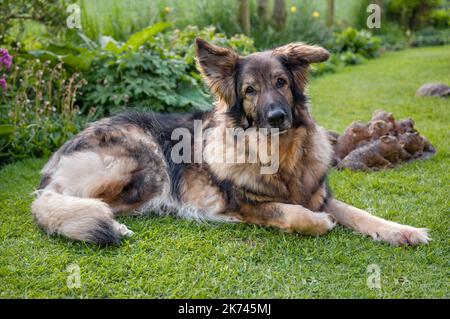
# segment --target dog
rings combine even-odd
[[[311,64],[326,61],[330,55],[326,49],[301,43],[293,43],[268,51],[256,53],[243,57],[230,48],[219,47],[200,39],[195,40],[198,68],[217,99],[212,111],[189,114],[163,114],[130,112],[103,119],[92,124],[60,148],[49,160],[42,171],[42,178],[31,208],[36,223],[50,234],[57,234],[76,240],[100,244],[118,244],[122,238],[134,233],[113,218],[118,215],[142,214],[146,212],[169,213],[182,217],[224,222],[238,222],[269,226],[305,235],[322,235],[333,229],[337,222],[374,239],[396,245],[415,245],[429,243],[428,229],[416,228],[385,220],[335,199],[327,183],[327,175],[332,157],[332,149],[325,130],[316,124],[310,113],[309,102],[305,92],[308,80],[308,71]],[[261,173],[264,161],[228,163],[217,159],[222,152],[234,147],[222,143],[228,128],[240,128],[245,132],[253,128],[257,132],[267,129],[275,132],[268,134],[268,145],[278,139],[278,169],[271,173]],[[206,133],[199,138],[191,137],[189,144],[200,149],[181,156],[189,158],[199,156],[203,159],[200,163],[174,160],[174,150],[177,145],[173,139],[173,133],[177,128],[191,133],[199,121]],[[254,152],[255,143],[249,143],[249,136],[243,138],[248,146],[245,157]]]

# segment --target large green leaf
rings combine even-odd
[[[211,96],[205,94],[197,87],[187,82],[182,82],[182,84],[177,88],[178,94],[177,100],[179,105],[183,106],[192,105],[195,109],[200,110],[207,110],[211,109],[213,100]]]
[[[78,70],[84,71],[88,70],[91,66],[91,65],[97,54],[97,51],[91,51],[87,49],[85,49],[78,55],[69,54],[61,57],[61,60],[66,64]]]
[[[14,131],[14,127],[13,125],[9,125],[4,124],[0,125],[0,136],[7,135],[9,135],[13,133]]]
[[[108,51],[115,53],[119,53],[121,52],[123,43],[121,43],[117,41],[113,38],[109,36],[101,36],[99,39],[100,44],[102,49]]]
[[[85,71],[89,69],[93,61],[97,54],[97,51],[93,51],[83,48],[79,49],[80,54],[76,55],[73,54],[59,55],[47,50],[31,50],[21,56],[28,58],[37,58],[41,60],[49,60],[53,62],[57,62],[62,61],[67,65],[77,70]]]
[[[82,32],[78,32],[79,37],[81,38],[89,50],[94,50],[98,49],[99,45],[88,37]]]
[[[153,37],[157,34],[163,31],[171,26],[171,24],[166,22],[158,22],[132,35],[125,44],[124,47],[125,48],[131,47],[134,50],[136,50],[141,46],[148,41],[152,40]]]
[[[55,54],[60,55],[72,54],[76,54],[80,52],[80,48],[73,45],[69,43],[60,44],[58,43],[50,43],[50,44],[46,46],[43,50],[50,51]]]
[[[41,60],[49,60],[53,62],[56,62],[60,60],[61,56],[47,50],[31,50],[26,53],[21,54],[21,57],[30,59],[35,58],[37,58]]]

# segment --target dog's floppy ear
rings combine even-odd
[[[291,43],[273,50],[273,54],[281,59],[281,60],[291,71],[293,73],[296,84],[303,90],[307,84],[307,80],[309,65],[313,63],[324,62],[330,57],[330,53],[325,49],[321,47],[312,45],[308,45],[301,43]]]
[[[239,55],[232,49],[219,47],[211,44],[199,38],[196,38],[197,64],[201,73],[209,85],[213,93],[223,100],[229,105],[233,105],[236,99],[235,92],[235,85],[234,80],[237,63],[239,59]]]

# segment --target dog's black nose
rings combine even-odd
[[[268,120],[268,121],[272,128],[273,127],[280,127],[284,122],[286,117],[286,113],[283,110],[279,109],[275,109],[270,111],[269,112],[267,116]]]

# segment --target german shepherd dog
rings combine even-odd
[[[332,157],[332,149],[325,130],[316,124],[311,116],[305,91],[310,64],[324,61],[329,58],[329,52],[323,48],[299,43],[293,43],[268,51],[253,54],[243,57],[231,49],[219,47],[197,38],[196,43],[198,67],[216,99],[213,111],[190,114],[163,114],[130,112],[103,119],[92,124],[60,148],[43,168],[41,181],[31,210],[37,223],[50,234],[59,234],[72,239],[101,244],[118,244],[121,238],[134,233],[113,218],[120,214],[143,214],[150,211],[164,214],[171,213],[178,216],[225,222],[241,222],[269,226],[306,235],[322,235],[334,228],[337,222],[378,241],[384,241],[394,245],[418,245],[429,241],[427,230],[404,225],[382,219],[333,198],[327,183],[327,175]],[[261,174],[262,161],[227,163],[217,160],[217,151],[227,128],[258,129],[277,129],[279,162],[277,171],[270,174]],[[200,145],[203,162],[175,162],[171,155],[175,145],[171,133],[178,127],[192,132],[195,120],[202,122],[202,129],[209,131],[199,139],[192,138],[189,143],[195,147]]]

